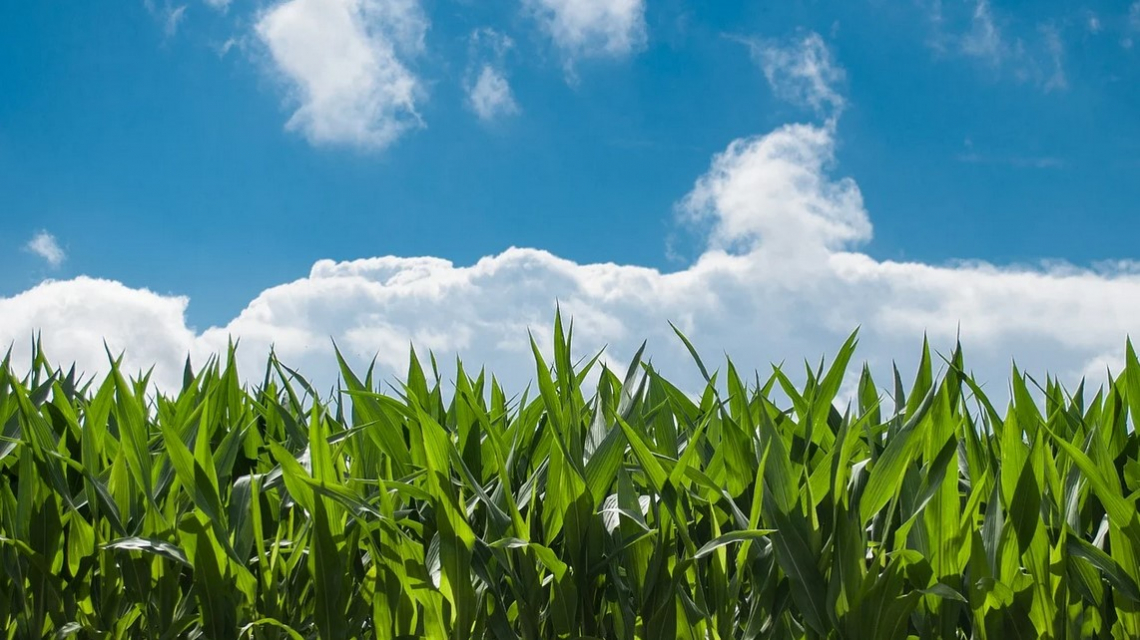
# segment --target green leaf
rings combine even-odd
[[[1069,536],[1066,540],[1066,552],[1072,556],[1086,561],[1102,573],[1105,580],[1114,588],[1114,593],[1125,598],[1134,604],[1140,604],[1140,588],[1118,563],[1102,550],[1075,536]]]
[[[127,538],[120,538],[101,546],[106,549],[129,551],[140,551],[170,560],[187,567],[192,567],[184,552],[177,546],[167,542],[159,540],[135,537]]]
[[[922,443],[924,419],[932,405],[935,396],[936,388],[932,386],[898,433],[892,438],[884,452],[872,466],[870,479],[862,496],[860,506],[860,514],[863,521],[867,521],[881,510],[894,498],[909,464]]]
[[[725,546],[738,542],[765,538],[778,531],[774,529],[753,529],[751,530],[734,531],[717,537],[702,546],[693,557],[693,559],[700,559],[706,557],[714,551]]]

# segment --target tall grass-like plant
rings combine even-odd
[[[556,318],[552,364],[534,346],[536,392],[512,396],[483,371],[473,376],[457,362],[453,383],[444,384],[433,359],[427,370],[412,352],[405,382],[385,391],[370,369],[360,377],[341,360],[342,387],[333,398],[319,398],[309,383],[270,355],[264,383],[251,390],[240,385],[232,350],[195,372],[188,365],[181,391],[155,393],[146,379],[128,380],[117,361],[97,385],[51,367],[38,345],[26,376],[0,362],[0,626],[10,638],[234,638],[644,639],[1140,638],[1139,442],[1130,422],[1140,413],[1140,363],[1129,343],[1123,373],[1087,400],[1083,386],[1070,396],[1051,377],[1040,387],[1014,369],[1009,406],[999,412],[967,373],[959,349],[938,366],[924,345],[916,379],[907,391],[896,372],[885,395],[864,366],[850,406],[835,403],[857,345],[852,335],[828,367],[809,371],[798,387],[780,370],[748,382],[729,360],[721,378],[692,354],[708,384],[697,398],[683,393],[637,354],[624,373],[571,361],[571,335]],[[597,389],[583,389],[592,372]]]

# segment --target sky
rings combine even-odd
[[[1012,363],[1071,381],[1120,368],[1125,338],[1140,328],[1140,266],[1134,249],[1140,223],[1140,2],[965,0],[722,2],[667,0],[150,0],[79,4],[48,0],[0,5],[0,340],[16,344],[17,363],[38,331],[52,357],[95,373],[105,369],[104,341],[137,369],[155,365],[156,382],[175,385],[187,353],[198,363],[239,337],[242,368],[255,381],[269,348],[323,384],[334,380],[333,341],[359,366],[375,357],[385,372],[399,374],[409,345],[490,369],[509,384],[524,385],[533,372],[526,332],[547,341],[556,304],[573,319],[582,355],[603,347],[617,368],[647,339],[657,366],[695,385],[698,375],[668,323],[675,323],[714,361],[727,352],[745,370],[829,355],[858,326],[861,358],[880,370],[896,359],[904,371],[915,361],[924,335],[944,353],[959,335],[980,379],[1003,388]]]

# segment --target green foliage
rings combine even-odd
[[[0,626],[9,638],[281,639],[406,638],[529,640],[552,638],[679,639],[1140,638],[1140,443],[1132,426],[1140,406],[1140,363],[1129,343],[1124,373],[1086,402],[1083,386],[1071,397],[1051,378],[1041,388],[1014,369],[1008,408],[1001,415],[965,371],[959,350],[937,369],[925,345],[914,385],[906,394],[896,372],[891,399],[880,393],[866,366],[846,408],[836,402],[857,342],[852,335],[829,368],[810,369],[799,388],[780,370],[750,385],[729,361],[721,385],[684,339],[708,385],[695,397],[678,390],[637,354],[625,373],[571,362],[571,332],[556,319],[551,367],[534,344],[536,394],[509,398],[494,377],[468,375],[461,364],[445,390],[433,358],[428,372],[412,352],[405,384],[385,394],[369,369],[362,379],[341,360],[343,389],[332,399],[315,398],[311,385],[271,355],[262,387],[241,387],[232,352],[187,375],[177,396],[163,395],[123,376],[118,362],[97,386],[50,367],[37,343],[31,372],[18,378],[6,359],[0,366]]]

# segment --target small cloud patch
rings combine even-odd
[[[54,236],[46,231],[40,231],[25,245],[25,249],[40,257],[47,262],[50,267],[57,268],[63,263],[66,258],[66,254]]]

